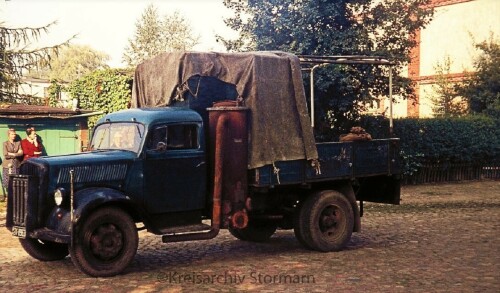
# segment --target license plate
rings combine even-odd
[[[25,227],[19,227],[15,226],[13,227],[12,228],[12,236],[13,236],[21,238],[26,238],[26,231]]]

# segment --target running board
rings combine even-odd
[[[192,225],[177,227],[166,229],[162,229],[162,233],[167,233],[164,235],[162,235],[162,243],[178,242],[200,240],[206,240],[211,239],[218,235],[219,229],[217,229],[205,224],[195,224],[197,225]]]
[[[160,232],[162,234],[172,234],[187,233],[194,232],[207,231],[211,229],[212,228],[211,226],[206,224],[200,223],[201,224],[186,225],[173,227],[169,227],[161,229]]]

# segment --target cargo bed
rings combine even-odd
[[[296,184],[343,179],[350,179],[383,175],[387,176],[400,173],[399,144],[399,138],[394,138],[390,139],[377,139],[369,141],[341,142],[317,143],[320,167],[319,172],[305,160],[285,161],[276,162],[274,165],[268,165],[250,170],[250,185],[257,187],[280,185]]]

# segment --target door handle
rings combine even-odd
[[[204,160],[203,162],[201,162],[195,167],[197,168],[205,164]]]

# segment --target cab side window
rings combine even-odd
[[[167,126],[162,126],[154,129],[147,143],[147,149],[150,150],[161,150],[162,146],[164,148],[166,147],[167,139]]]
[[[175,150],[194,149],[198,149],[198,136],[197,125],[191,125],[169,125],[167,132],[167,150]]]
[[[147,149],[152,150],[175,150],[196,149],[199,147],[198,138],[198,126],[194,124],[181,124],[177,125],[173,125],[156,127],[153,131],[148,141],[147,145]]]

